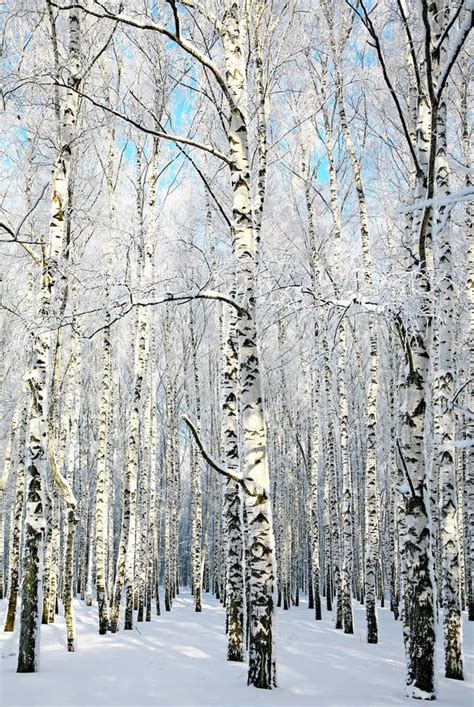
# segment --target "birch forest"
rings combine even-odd
[[[447,707],[472,705],[474,665],[474,210],[472,65],[474,0],[52,0],[4,0],[0,10],[0,626],[2,645],[0,701],[4,706],[200,705],[381,707],[434,698]]]

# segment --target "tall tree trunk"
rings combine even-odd
[[[202,586],[201,567],[202,561],[201,557],[202,543],[202,501],[201,478],[201,458],[195,449],[191,449],[191,553],[192,585],[194,598],[195,612],[202,612]],[[198,425],[201,425],[201,407],[197,358],[197,344],[193,311],[191,307],[190,314],[190,326],[192,363],[196,417]]]
[[[436,446],[434,463],[438,470],[440,489],[440,509],[441,573],[446,677],[463,680],[461,597],[460,593],[461,583],[457,483],[454,443],[454,410],[451,402],[454,395],[454,305],[453,260],[449,210],[442,206],[438,208],[435,240],[437,247],[436,267],[438,287],[437,300],[441,309],[438,328],[438,353],[434,384]],[[437,116],[437,127],[436,179],[439,196],[449,196],[449,170],[447,160],[447,113],[445,93],[438,107]]]
[[[96,582],[99,624],[99,634],[105,634],[109,627],[109,612],[107,592],[106,571],[107,511],[108,504],[107,493],[107,449],[111,388],[111,354],[110,327],[106,326],[103,333],[102,356],[102,377],[99,407],[97,459],[95,501],[95,550]]]
[[[17,404],[14,411],[10,431],[6,445],[5,451],[3,472],[0,481],[0,599],[3,599],[5,594],[4,565],[5,560],[4,555],[4,524],[5,486],[9,479],[12,465],[12,459],[14,448],[15,436],[17,431],[20,415],[20,405]]]
[[[468,566],[467,580],[468,610],[469,621],[474,621],[474,445],[470,445],[466,451],[466,471],[467,523],[468,546],[467,550]],[[468,328],[470,332],[474,331],[474,201],[469,199],[466,203],[465,225],[467,248],[467,281],[468,307]],[[470,170],[470,157],[471,151],[470,140],[471,128],[469,120],[470,113],[468,108],[469,92],[469,69],[466,65],[466,76],[463,83],[461,116],[462,120],[462,150],[465,173],[465,186],[471,189],[474,185],[474,179]],[[470,335],[468,346],[468,379],[472,381],[474,377],[474,340]],[[468,414],[466,428],[466,439],[474,439],[474,418]],[[474,410],[474,385],[470,386],[469,408]]]
[[[428,301],[429,282],[426,267],[426,245],[430,230],[432,217],[428,209],[415,211],[412,226],[415,242],[421,243],[421,258],[420,267],[416,274],[421,293],[422,300],[416,326],[411,330],[405,343],[407,359],[401,384],[402,402],[401,455],[407,483],[405,501],[403,550],[406,574],[406,586],[404,590],[404,637],[407,660],[407,691],[410,696],[431,698],[435,695],[434,674],[435,621],[435,596],[433,582],[433,561],[431,543],[431,527],[429,515],[429,483],[424,444],[430,357],[428,345],[431,328],[430,305]],[[430,133],[432,117],[426,93],[419,97],[418,130],[418,158],[423,169],[416,181],[414,201],[432,197],[432,193],[427,195],[429,163],[429,151],[432,144]]]
[[[20,582],[20,562],[25,493],[25,475],[26,439],[29,408],[25,405],[22,411],[18,432],[17,466],[16,473],[13,525],[11,537],[8,590],[9,591],[7,612],[5,621],[4,632],[10,632],[14,630],[18,594]]]
[[[243,662],[244,640],[244,585],[242,507],[239,484],[231,479],[227,479],[225,488],[224,505],[224,515],[226,527],[227,557],[226,611],[228,641],[227,660]],[[223,425],[222,429],[225,466],[229,471],[238,471],[239,463],[239,453],[238,442],[239,438],[237,393],[238,371],[238,356],[236,332],[236,317],[233,310],[229,315],[228,329],[224,346],[224,362],[222,387],[223,393]]]
[[[230,97],[231,117],[228,139],[233,199],[233,224],[234,248],[238,264],[238,294],[245,308],[240,310],[237,324],[240,352],[240,390],[242,403],[243,455],[243,476],[249,493],[245,493],[245,500],[249,538],[249,559],[251,576],[249,660],[248,683],[260,688],[271,689],[276,683],[272,625],[274,600],[274,543],[269,493],[270,489],[262,388],[255,314],[255,264],[256,246],[253,228],[248,151],[248,125],[246,100],[245,65],[242,49],[242,31],[240,9],[237,2],[232,2],[227,13],[223,37],[226,70],[225,74]]]

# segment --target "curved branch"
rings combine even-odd
[[[416,498],[416,493],[407,467],[399,441],[397,438],[396,442],[397,450],[399,454],[405,474],[412,494],[413,498]]]
[[[37,264],[41,264],[41,259],[29,246],[26,241],[20,241],[14,231],[6,224],[0,221],[0,229],[4,230],[7,234],[11,236],[13,242],[17,243]]]
[[[402,0],[397,0],[397,3],[407,37],[411,59],[415,75],[416,87],[419,95],[421,92],[421,82],[418,64],[415,51],[415,46],[410,28],[406,14],[404,9]]]
[[[69,88],[83,98],[89,101],[97,107],[129,123],[142,132],[163,139],[177,143],[181,143],[204,151],[212,155],[230,165],[231,163],[228,157],[223,153],[209,146],[184,137],[146,127],[126,115],[115,110],[108,106],[97,101],[89,95],[82,92],[73,87],[69,87],[59,82],[57,85]]]
[[[60,491],[66,504],[69,509],[74,511],[77,505],[77,501],[68,480],[62,475],[57,465],[54,446],[54,441],[50,433],[48,436],[48,454],[50,465],[52,478]]]
[[[247,495],[256,497],[267,498],[266,490],[261,487],[250,479],[245,479],[239,474],[234,473],[223,467],[219,464],[209,455],[200,439],[198,431],[187,415],[182,415],[183,420],[189,428],[198,446],[205,461],[216,471],[223,476],[238,483]]]
[[[373,45],[376,51],[385,82],[395,104],[405,138],[411,154],[417,173],[421,172],[419,163],[415,149],[401,104],[390,78],[381,45],[380,40],[373,23],[363,1],[361,0],[360,5],[364,14],[362,16],[349,0],[345,2],[359,18],[367,30],[374,43]]]
[[[473,25],[474,9],[474,0],[468,0],[468,5],[466,15],[457,33],[454,43],[444,66],[440,70],[436,95],[436,98],[439,103],[443,91],[452,69]]]
[[[136,28],[146,30],[159,32],[175,43],[194,58],[211,71],[216,80],[231,106],[235,105],[225,81],[220,72],[217,66],[196,47],[181,36],[174,33],[162,26],[155,23],[145,22],[140,22],[121,14],[117,15],[110,13],[104,8],[104,12],[99,12],[84,6],[79,3],[74,3],[60,7],[57,3],[51,2],[52,5],[60,10],[79,9],[84,12],[100,19],[107,19]]]
[[[182,419],[188,427],[192,434],[197,445],[200,450],[203,457],[210,467],[222,475],[241,484],[243,483],[243,479],[241,476],[231,472],[216,462],[210,455],[205,448],[201,440],[197,429],[190,419],[187,415],[182,415]]]
[[[223,295],[216,291],[210,290],[202,290],[197,292],[177,293],[166,293],[162,295],[157,299],[141,301],[133,301],[133,299],[115,304],[112,308],[114,310],[120,310],[116,316],[87,336],[88,339],[92,339],[95,335],[106,328],[111,326],[129,313],[134,307],[151,306],[167,303],[168,302],[185,303],[195,299],[204,299],[216,301],[221,301],[235,308],[240,316],[248,314],[247,310],[229,296]],[[98,310],[91,310],[83,313],[79,312],[75,314],[75,319],[84,314],[89,314]],[[66,325],[73,324],[69,320]]]

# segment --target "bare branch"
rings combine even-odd
[[[408,42],[410,54],[415,75],[416,87],[419,95],[421,92],[421,82],[418,64],[413,39],[408,21],[403,4],[402,0],[397,0],[397,3],[403,23]]]
[[[51,1],[52,5],[60,10],[79,9],[88,14],[101,19],[106,19],[140,29],[159,32],[174,42],[204,66],[210,70],[230,104],[235,105],[226,83],[217,66],[196,47],[181,36],[174,33],[159,24],[150,22],[140,22],[130,17],[121,14],[117,15],[110,13],[104,8],[104,12],[99,12],[78,3],[61,6]]]
[[[454,43],[450,51],[444,67],[441,67],[438,78],[438,82],[436,96],[438,103],[443,91],[452,69],[473,25],[474,7],[474,0],[468,0],[468,4],[465,17],[454,39]],[[440,43],[443,41],[444,37],[442,37]]]
[[[131,296],[129,300],[123,301],[114,305],[111,310],[120,310],[116,316],[111,319],[87,336],[88,339],[92,339],[96,334],[120,320],[136,307],[147,306],[153,306],[170,302],[185,303],[197,299],[203,299],[217,301],[221,301],[235,308],[240,316],[248,314],[247,310],[243,307],[231,297],[212,290],[200,290],[192,292],[174,293],[166,293],[152,300],[134,301]],[[90,310],[88,311],[75,313],[74,318],[76,319],[81,316],[92,313],[98,310]],[[73,324],[70,319],[61,326],[67,326]]]
[[[196,443],[199,448],[204,459],[209,465],[212,468],[220,474],[230,479],[242,484],[243,480],[241,476],[231,472],[216,462],[210,455],[205,448],[201,440],[197,429],[190,419],[187,415],[182,415],[182,419],[190,430]]]
[[[413,498],[416,498],[416,493],[406,464],[400,444],[398,438],[396,441],[397,450],[399,454],[405,474],[410,487]]]
[[[12,241],[16,243],[21,246],[29,256],[39,265],[41,264],[41,258],[37,255],[33,249],[31,249],[27,243],[18,239],[14,230],[7,225],[0,221],[0,229],[4,230],[7,234],[11,236]]]
[[[415,149],[400,101],[391,81],[388,71],[378,34],[370,17],[370,14],[361,0],[360,5],[363,12],[362,16],[349,0],[345,1],[357,15],[364,25],[373,40],[385,82],[395,104],[406,140],[415,166],[418,173],[422,172],[421,171]]]
[[[204,151],[212,155],[230,165],[230,160],[226,155],[210,146],[179,136],[162,131],[158,131],[152,128],[145,126],[126,115],[117,111],[106,105],[101,103],[89,95],[82,92],[73,87],[69,87],[65,84],[59,83],[60,86],[69,88],[74,91],[80,96],[86,99],[99,108],[132,125],[142,132],[163,139],[178,143],[181,143]]]

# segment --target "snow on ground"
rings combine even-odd
[[[66,653],[64,619],[58,616],[55,624],[42,627],[41,672],[34,674],[16,674],[17,636],[0,632],[2,647],[0,702],[2,707],[45,705],[49,707],[87,707],[198,706],[297,707],[379,707],[410,704],[404,695],[403,653],[400,622],[395,622],[387,609],[379,610],[380,628],[380,644],[373,646],[364,641],[365,618],[363,608],[355,604],[355,635],[348,636],[334,629],[329,615],[325,612],[323,621],[316,622],[304,601],[301,606],[285,612],[278,610],[277,631],[278,689],[264,691],[246,686],[246,664],[227,663],[223,607],[212,597],[205,595],[202,615],[194,613],[190,593],[184,592],[176,599],[172,612],[139,625],[133,632],[121,631],[115,635],[98,636],[96,607],[85,607],[81,601],[75,601],[78,646],[76,653]],[[469,677],[464,683],[439,678],[439,707],[473,706],[474,625],[465,621],[466,671]],[[2,627],[7,601],[0,601],[0,620]],[[439,645],[439,675],[442,675],[442,653]]]

